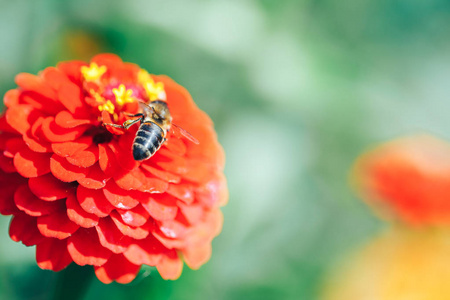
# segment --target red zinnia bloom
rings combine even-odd
[[[190,268],[198,268],[210,258],[212,240],[222,228],[222,215],[219,207],[226,203],[228,195],[223,171],[224,152],[218,143],[211,119],[195,105],[187,91],[167,77],[150,75],[136,65],[122,62],[120,58],[111,54],[102,54],[93,58],[90,63],[71,61],[47,68],[36,76],[23,73],[15,77],[18,88],[7,92],[4,97],[6,111],[0,118],[0,213],[13,216],[9,230],[11,238],[28,246],[36,245],[36,261],[41,268],[59,271],[71,263],[94,266],[97,277],[104,283],[116,282],[127,283],[134,279],[141,265],[155,266],[164,279],[176,279],[182,272],[183,260]],[[139,113],[140,102],[159,100],[167,102],[174,123],[186,130],[200,142],[197,146],[183,135],[170,129],[161,148],[148,160],[134,161],[131,149],[140,122],[126,130],[103,125],[107,123],[121,124],[128,119],[137,119],[125,115]]]
[[[364,199],[369,201],[382,216],[397,219],[412,225],[450,225],[450,143],[432,136],[422,135],[399,139],[382,145],[360,157],[355,166],[354,178],[358,189]]]

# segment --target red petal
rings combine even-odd
[[[182,261],[178,256],[176,251],[174,250],[173,250],[163,255],[161,260],[156,266],[158,271],[163,279],[168,280],[175,280],[179,278],[182,272],[183,267],[183,263]]]
[[[143,226],[147,221],[149,217],[149,215],[145,209],[140,205],[137,206],[130,210],[125,210],[119,209],[117,210],[121,216],[124,223],[128,224],[128,225],[136,227]]]
[[[77,198],[80,205],[85,211],[89,213],[94,214],[100,217],[105,217],[109,215],[114,208],[108,201],[101,190],[89,189],[84,187],[80,185],[77,190]]]
[[[14,196],[15,192],[20,185],[21,181],[18,177],[17,180],[12,179],[11,181],[7,180],[1,180],[0,183],[0,213],[3,215],[17,214],[19,211],[14,201]]]
[[[212,248],[210,243],[205,243],[205,244],[195,247],[189,247],[182,250],[183,258],[184,262],[192,269],[197,269],[199,268],[210,259],[212,251]]]
[[[204,213],[204,209],[201,205],[189,204],[189,205],[184,203],[178,200],[177,205],[181,212],[188,222],[193,225],[198,223],[202,220],[203,220]]]
[[[69,82],[61,86],[58,92],[58,97],[62,104],[73,114],[80,113],[80,111],[84,108],[83,97],[80,87],[74,84]]]
[[[98,164],[96,164],[89,168],[88,169],[89,171],[86,176],[77,180],[79,184],[87,188],[94,189],[99,189],[104,187],[110,178],[105,175],[100,168]]]
[[[53,117],[48,117],[43,121],[42,126],[42,132],[44,136],[48,141],[55,142],[63,142],[72,141],[80,137],[87,129],[89,125],[84,125],[78,126],[74,128],[64,128],[56,124],[56,123]]]
[[[0,169],[7,173],[12,173],[16,172],[16,169],[14,165],[13,159],[5,156],[3,153],[0,153]]]
[[[32,91],[42,95],[43,96],[53,100],[57,99],[55,91],[40,77],[32,74],[26,73],[21,73],[15,76],[15,80],[16,84],[26,91]]]
[[[48,237],[60,239],[64,239],[72,235],[79,227],[79,226],[71,221],[68,217],[65,209],[48,215],[42,216],[37,218],[37,224],[38,228],[42,235]]]
[[[100,266],[106,263],[109,258],[112,254],[111,251],[101,246],[96,230],[92,228],[88,229],[82,229],[80,228],[75,234],[68,238],[68,250],[72,258],[75,263],[81,266],[88,265]]]
[[[186,159],[183,157],[174,154],[170,152],[166,149],[162,148],[163,149],[158,150],[157,155],[156,165],[161,168],[167,171],[168,172],[178,174],[183,174],[187,172],[187,166]]]
[[[50,160],[50,168],[53,175],[60,180],[66,182],[72,182],[80,179],[86,177],[86,174],[89,170],[85,168],[76,167],[69,163],[68,163],[66,159],[54,154]]]
[[[110,132],[115,135],[122,135],[127,131],[124,129],[116,128],[111,126],[105,126],[106,129]],[[114,123],[112,119],[111,120],[111,116],[107,111],[103,110],[101,115],[102,117],[102,121],[103,125],[105,123],[113,124]]]
[[[176,199],[166,194],[158,195],[155,194],[148,198],[147,197],[148,201],[144,202],[144,198],[141,203],[142,205],[150,215],[152,217],[157,220],[169,220],[174,219],[177,214],[178,210],[176,203]]]
[[[118,55],[110,53],[103,53],[95,56],[91,59],[91,62],[95,62],[96,64],[100,66],[102,65],[109,66],[113,66],[117,64],[121,64],[123,63],[121,58]]]
[[[100,242],[104,247],[110,250],[115,253],[123,253],[127,248],[131,242],[131,238],[122,234],[118,229],[110,218],[107,217],[100,219],[99,223],[96,227]]]
[[[142,192],[153,193],[161,193],[165,191],[168,187],[168,183],[156,178],[151,178],[147,177],[143,171],[138,168],[127,173],[119,175],[114,178],[118,186],[126,190],[137,190]]]
[[[98,161],[99,153],[98,147],[95,145],[91,145],[90,147],[84,150],[77,151],[77,152],[67,158],[67,161],[73,165],[86,168],[91,166],[97,162]]]
[[[36,109],[44,113],[49,115],[53,115],[60,111],[64,107],[59,103],[54,100],[44,96],[34,91],[22,91],[19,97],[19,102],[21,103],[28,104],[32,106]]]
[[[86,228],[94,227],[98,224],[99,218],[98,216],[87,212],[81,207],[75,195],[69,195],[66,200],[67,214],[69,219],[80,226]]]
[[[179,199],[188,204],[192,203],[194,200],[194,195],[192,185],[184,184],[169,184],[169,186],[167,190],[167,193]]]
[[[138,199],[141,199],[149,196],[146,194],[134,191],[126,191],[122,189],[112,180],[108,182],[108,183],[103,190],[105,196],[111,204],[115,207],[123,209],[130,209],[138,205],[139,203]]]
[[[99,267],[95,267],[95,271],[96,275],[101,282],[108,284],[115,280],[119,283],[125,284],[131,282],[136,276],[141,266],[133,264],[122,255],[112,255],[107,262],[103,265]]]
[[[4,104],[6,107],[11,108],[17,105],[19,105],[19,101],[20,91],[17,89],[13,89],[6,92],[3,99],[4,99]]]
[[[22,241],[23,244],[27,246],[32,246],[42,242],[46,237],[42,236],[37,227],[37,222],[36,218],[27,215],[23,213],[16,215],[12,218],[9,229],[9,234],[12,240],[17,242]]]
[[[21,137],[19,138],[11,138],[7,140],[5,144],[5,148],[3,154],[8,157],[11,158],[13,158],[16,153],[22,149],[27,147],[26,146],[25,143],[24,143],[22,138]]]
[[[130,262],[134,264],[139,265],[145,264],[151,266],[156,266],[161,260],[164,254],[167,250],[160,242],[150,235],[148,238],[141,240],[132,243],[124,253],[124,255]]]
[[[26,184],[24,184],[17,189],[14,195],[14,201],[19,209],[23,211],[28,215],[36,217],[46,215],[56,211],[61,208],[61,203],[55,202],[50,202],[44,201],[36,197],[30,190]]]
[[[14,165],[16,168],[18,173],[27,178],[40,176],[46,174],[50,172],[50,158],[51,154],[34,152],[27,148],[25,148],[20,151],[14,156]]]
[[[105,174],[105,175],[109,176],[113,176],[117,171],[119,167],[116,159],[114,154],[111,149],[103,144],[98,144],[99,152],[99,163],[100,167]]]
[[[68,83],[72,83],[71,82],[63,72],[54,67],[47,67],[42,71],[40,75],[44,80],[52,89],[57,90],[64,84]]]
[[[6,112],[6,120],[9,125],[20,133],[24,135],[38,117],[38,112],[30,105],[18,105],[8,109]]]
[[[51,152],[51,144],[47,142],[35,137],[31,134],[30,130],[29,130],[23,135],[23,139],[26,144],[32,151],[44,153],[47,152]]]
[[[169,138],[164,144],[165,147],[171,152],[177,155],[182,156],[186,153],[186,147],[183,141],[180,139],[173,137],[174,138]]]
[[[223,173],[219,173],[211,176],[210,181],[196,188],[195,192],[195,196],[196,200],[206,206],[211,208],[225,205],[228,200],[228,192],[227,183],[225,177]]]
[[[63,128],[73,128],[82,125],[90,124],[95,123],[91,120],[87,119],[75,119],[73,115],[69,112],[65,110],[64,110],[62,111],[61,111],[56,115],[55,120],[56,124],[62,127]]]
[[[43,200],[48,201],[54,201],[60,199],[66,198],[69,194],[73,193],[74,185],[62,182],[56,178],[51,174],[45,174],[45,175],[28,179],[28,184],[33,194]]]
[[[53,143],[52,146],[53,151],[60,156],[66,157],[69,156],[74,155],[76,152],[85,150],[86,149],[93,143],[92,138],[93,137],[82,137],[78,139],[73,141],[72,141],[60,143]]]
[[[113,211],[110,215],[111,219],[112,219],[119,230],[125,235],[135,239],[145,239],[149,234],[152,225],[151,220],[146,223],[145,225],[138,227],[132,227],[128,225],[124,222],[119,214],[115,211]]]
[[[43,269],[51,270],[57,272],[63,269],[69,265],[73,261],[67,249],[67,240],[60,240],[51,238],[47,238],[41,243],[36,246],[36,260],[39,267]]]
[[[65,62],[61,62],[57,64],[57,69],[61,70],[64,74],[66,74],[71,81],[75,83],[80,83],[81,81],[81,66],[85,66],[87,65],[85,62],[81,61],[77,61],[73,61]]]
[[[179,183],[181,179],[181,177],[172,173],[155,168],[147,164],[141,164],[141,167],[153,175],[167,182],[174,183]]]

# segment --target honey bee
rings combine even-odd
[[[186,131],[172,122],[172,117],[166,101],[156,100],[149,103],[139,102],[139,106],[143,112],[135,114],[126,114],[130,117],[137,117],[137,119],[131,119],[127,120],[121,125],[106,123],[102,125],[125,129],[131,128],[129,127],[140,122],[140,125],[133,142],[132,149],[133,157],[136,161],[140,161],[148,159],[158,151],[167,139],[168,130],[176,130],[193,143],[199,144],[198,140]]]

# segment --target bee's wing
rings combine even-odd
[[[173,123],[170,125],[172,125],[171,128],[174,134],[178,136],[181,134],[182,135],[186,138],[192,142],[196,144],[199,144],[199,141],[188,132],[184,129],[177,125]]]

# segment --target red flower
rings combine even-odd
[[[383,217],[398,219],[408,224],[415,225],[450,225],[450,143],[431,136],[424,135],[399,139],[380,146],[362,156],[356,163],[354,177],[359,191],[364,199],[369,201]]]
[[[15,78],[19,88],[6,92],[4,99],[6,111],[0,118],[0,213],[13,216],[9,230],[11,238],[28,246],[36,245],[36,261],[41,268],[59,271],[71,263],[94,266],[97,277],[104,283],[116,282],[127,283],[134,279],[141,265],[155,266],[164,279],[176,279],[182,272],[183,260],[190,268],[198,268],[210,258],[212,240],[222,228],[222,215],[219,207],[227,202],[227,188],[223,173],[224,155],[216,137],[212,122],[206,114],[197,108],[186,90],[167,77],[150,75],[136,65],[122,62],[118,56],[103,53],[93,58],[90,64],[79,61],[69,61],[47,68],[38,75],[20,74]],[[166,100],[174,123],[185,129],[199,141],[198,145],[190,141],[182,134],[170,129],[162,146],[150,159],[139,161],[133,160],[132,145],[140,122],[126,130],[103,125],[107,123],[121,124],[128,119],[137,119],[124,115],[138,113],[142,102]]]

